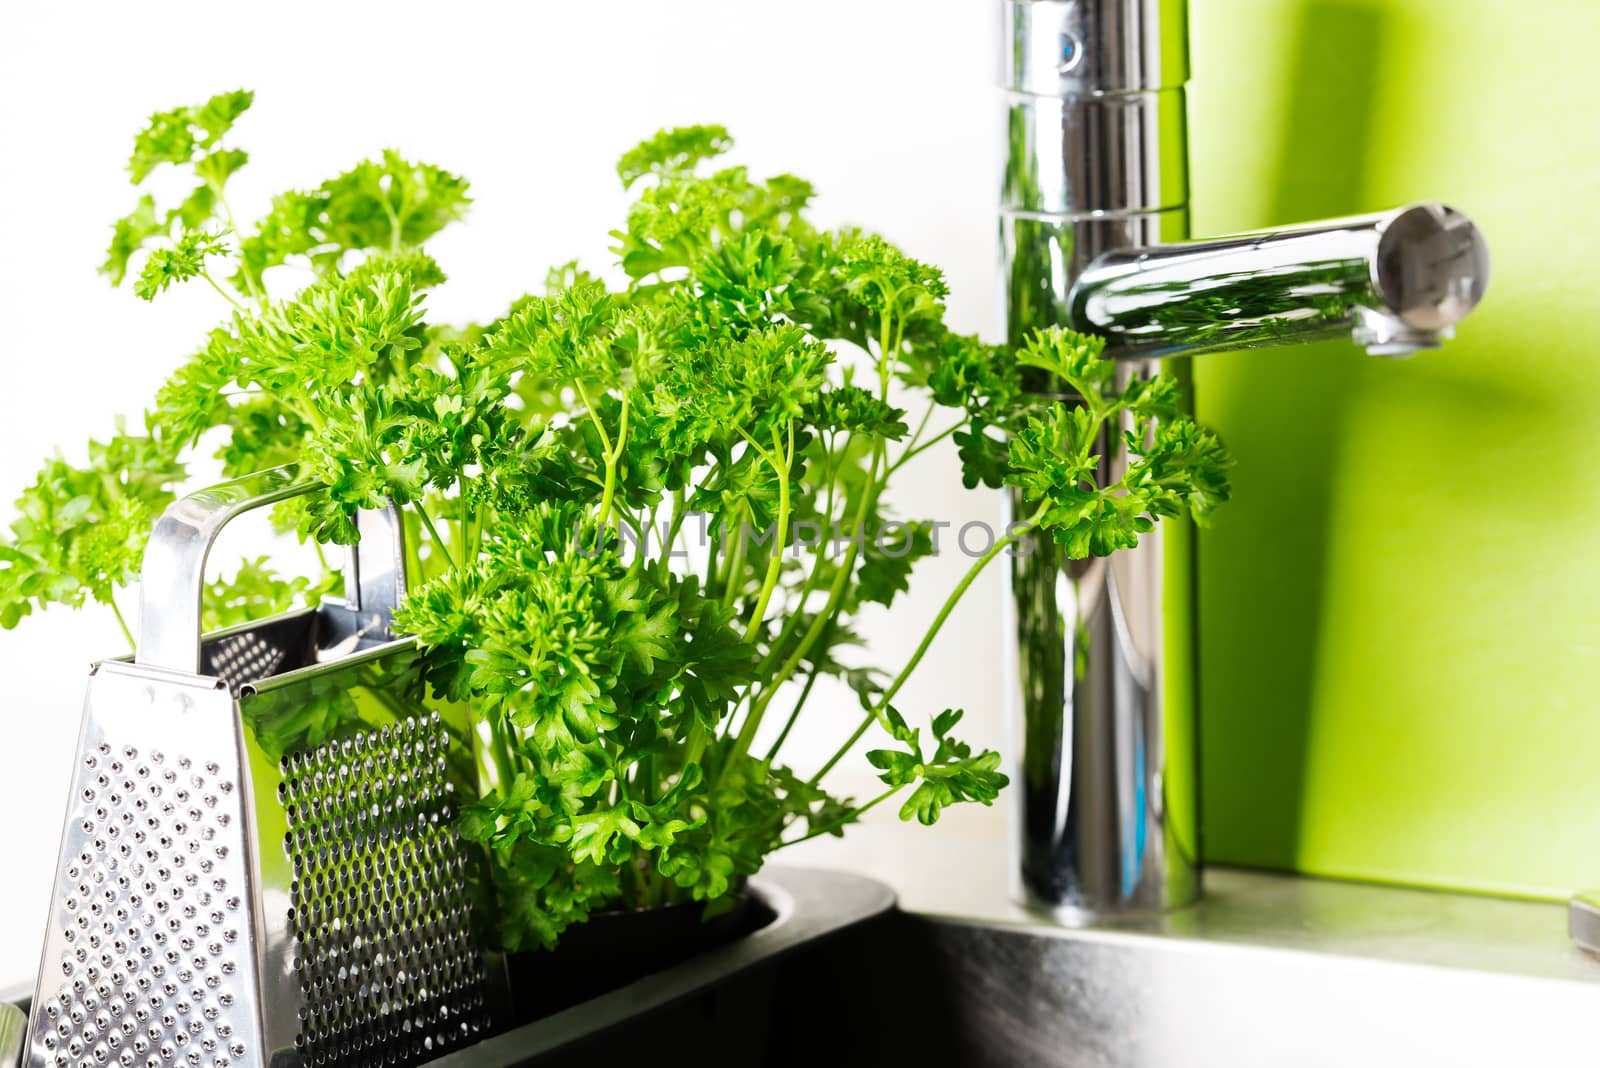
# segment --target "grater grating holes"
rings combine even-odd
[[[452,820],[453,792],[445,771],[448,737],[436,712],[285,757],[279,795],[289,821],[285,848],[294,865],[292,925],[297,943],[296,969],[304,999],[297,1045],[306,1065],[394,1065],[415,1063],[481,1037],[488,1025],[481,987],[486,977],[470,935],[464,855],[458,846]]]
[[[252,630],[214,640],[207,645],[205,651],[207,672],[225,680],[234,688],[252,680],[266,678],[276,673],[288,658],[288,649],[269,640],[260,631]]]
[[[48,1026],[40,1038],[51,1063],[61,1068],[91,1064],[151,1068],[231,1068],[247,1051],[224,1019],[234,997],[224,988],[239,968],[234,956],[246,918],[237,892],[221,869],[229,851],[214,839],[230,818],[217,810],[218,797],[235,789],[213,762],[200,769],[185,755],[169,761],[162,753],[102,742],[81,760],[74,818],[85,844],[64,870],[63,941],[55,993],[41,1006]]]

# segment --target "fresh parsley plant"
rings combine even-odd
[[[971,582],[997,555],[1050,535],[1075,558],[1131,546],[1162,517],[1206,517],[1227,498],[1229,457],[1215,436],[1185,416],[1172,378],[1131,375],[1101,357],[1101,342],[1060,329],[1039,332],[1017,353],[947,329],[943,275],[870,233],[818,230],[805,217],[813,188],[790,174],[762,179],[720,161],[733,142],[720,126],[666,130],[623,155],[617,173],[636,199],[611,248],[627,281],[620,289],[569,263],[491,323],[452,326],[429,321],[425,299],[446,277],[424,246],[470,204],[464,179],[389,151],[311,189],[280,194],[265,217],[241,230],[228,206],[227,185],[249,158],[229,140],[252,95],[238,91],[151,117],[128,165],[135,186],[166,167],[190,176],[193,191],[170,207],[145,194],[116,226],[103,272],[147,300],[197,280],[220,294],[226,316],[159,392],[141,430],[91,444],[86,466],[52,459],[18,501],[20,516],[0,551],[0,619],[7,627],[45,603],[114,602],[135,575],[147,530],[185,477],[184,458],[204,439],[232,476],[299,459],[328,489],[276,517],[320,546],[354,540],[353,510],[396,502],[411,532],[413,587],[397,621],[423,648],[422,672],[435,698],[470,706],[478,752],[478,796],[461,812],[461,833],[485,845],[494,937],[507,950],[549,945],[596,910],[721,901],[776,850],[843,829],[872,807],[899,796],[901,817],[932,824],[949,804],[992,801],[1006,782],[996,752],[975,753],[952,735],[962,713],[944,709],[912,728],[894,701]],[[890,483],[909,459],[953,437],[968,486],[1016,487],[1026,511],[952,590],[908,662],[895,674],[846,664],[862,612],[893,605],[934,543],[930,522],[897,523],[885,502]],[[790,768],[783,754],[820,676],[840,677],[860,696],[861,724],[819,768]],[[249,620],[337,588],[337,577],[284,579],[253,559],[210,591],[210,624]],[[847,750],[876,727],[885,745],[867,754],[885,788],[864,802],[833,795],[824,783]],[[710,531],[706,557],[691,567],[671,552],[692,528]],[[1067,403],[1024,389],[1023,375],[1046,374],[1081,399]],[[1120,433],[1132,460],[1112,471],[1107,446]],[[314,718],[322,735],[338,729],[336,699]],[[908,414],[890,399],[906,394],[922,409]]]

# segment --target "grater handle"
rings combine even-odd
[[[169,505],[154,527],[143,557],[136,664],[196,674],[200,671],[201,609],[206,562],[211,548],[224,525],[243,513],[324,489],[321,483],[303,474],[299,464],[287,464],[197,491]],[[393,505],[381,510],[361,510],[356,518],[362,537],[348,550],[345,575],[346,605],[371,625],[387,629],[390,616],[405,594],[402,523]]]

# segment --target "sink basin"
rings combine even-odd
[[[1069,931],[1044,920],[1029,923],[907,916],[898,920],[897,940],[934,992],[916,999],[916,1018],[934,1022],[924,1050],[973,1068],[1025,1065],[1101,1068],[1321,1065],[1592,1065],[1596,1062],[1594,1021],[1600,1018],[1600,965],[1562,944],[1559,907],[1243,873],[1215,873],[1209,900],[1197,908],[1140,924]]]
[[[1091,1068],[1304,1068],[1308,1066],[1592,1066],[1600,1062],[1594,1021],[1600,1020],[1600,962],[1573,948],[1567,937],[1566,906],[1239,870],[1209,869],[1203,900],[1189,908],[1105,925],[1070,928],[1011,903],[1005,814],[997,809],[958,812],[933,835],[882,817],[793,858],[811,864],[838,863],[873,875],[895,888],[903,911],[834,948],[835,961],[801,960],[815,991],[849,978],[855,989],[872,991],[864,1006],[830,1012],[779,1002],[779,1013],[800,1012],[811,1023],[789,1028],[789,1049],[808,1040],[816,1063]],[[835,1017],[845,1034],[825,1037],[818,1029]],[[826,1046],[850,1055],[828,1060]],[[875,1036],[872,1048],[854,1035]]]

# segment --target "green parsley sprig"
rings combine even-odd
[[[813,227],[808,182],[718,165],[733,140],[716,125],[665,131],[624,154],[617,173],[636,199],[613,238],[620,288],[566,263],[489,324],[445,325],[429,320],[426,295],[446,279],[423,245],[469,206],[466,180],[389,150],[312,189],[279,194],[265,217],[241,231],[228,207],[226,189],[249,158],[228,142],[252,95],[238,91],[154,116],[138,137],[128,171],[136,186],[164,167],[192,176],[192,192],[165,209],[147,194],[115,225],[105,273],[146,300],[198,279],[222,294],[224,318],[158,393],[143,432],[92,445],[85,467],[52,460],[18,502],[21,515],[0,551],[0,624],[49,603],[107,602],[134,579],[148,526],[177,491],[191,450],[212,441],[229,475],[301,460],[328,490],[275,516],[318,547],[354,540],[354,510],[394,501],[406,517],[413,587],[396,621],[424,650],[417,668],[435,700],[467,703],[474,725],[476,777],[459,829],[485,849],[484,916],[494,942],[510,951],[549,944],[597,910],[704,900],[716,908],[777,849],[844,829],[880,803],[901,796],[901,817],[931,825],[949,804],[992,802],[1006,783],[999,755],[958,741],[959,709],[912,728],[894,702],[966,591],[994,558],[1048,535],[1077,558],[1129,547],[1164,517],[1205,518],[1228,497],[1228,452],[1185,414],[1175,380],[1132,373],[1104,359],[1099,341],[1058,329],[1039,332],[1015,352],[948,329],[943,274],[872,234]],[[967,485],[1013,486],[1025,511],[953,588],[906,664],[891,675],[851,655],[865,613],[895,606],[935,543],[931,520],[898,521],[887,502],[894,473],[946,438],[957,444]],[[254,559],[210,590],[208,625],[258,618],[337,588],[338,576],[285,579]],[[794,769],[782,759],[820,677],[843,680],[863,706],[860,726],[816,769]],[[837,796],[825,784],[841,760],[876,725],[887,744],[866,754],[886,789],[864,802]],[[281,745],[338,734],[340,701],[334,693],[313,713],[283,709],[270,726]],[[1062,400],[1024,390],[1023,373],[1046,375],[1075,396]],[[708,534],[699,560],[673,553],[696,527]],[[1120,437],[1129,462],[1110,467]]]

